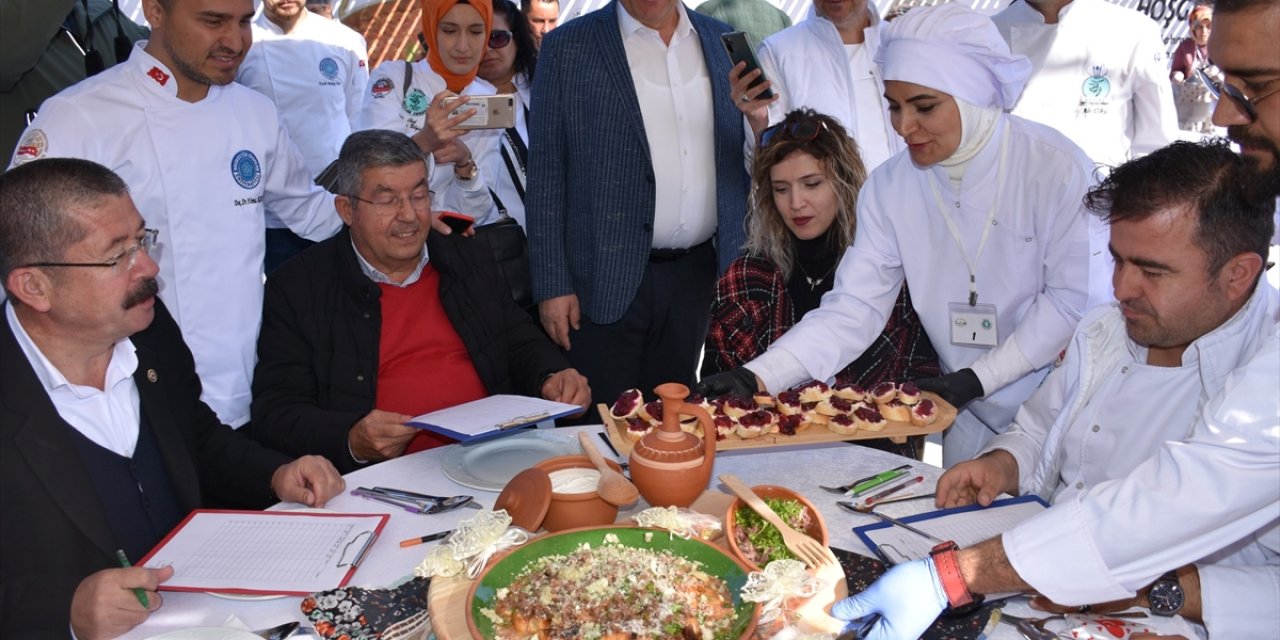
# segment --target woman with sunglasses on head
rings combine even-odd
[[[858,198],[858,235],[836,270],[834,287],[821,303],[759,357],[739,369],[704,380],[705,395],[763,387],[774,393],[810,378],[826,380],[874,345],[904,284],[910,284],[912,302],[947,375],[917,382],[962,410],[944,438],[944,464],[972,458],[990,438],[1006,429],[1019,405],[1033,392],[1067,343],[1085,308],[1090,267],[1087,224],[1082,198],[1091,182],[1092,163],[1079,148],[1053,129],[1003,113],[1016,100],[1032,68],[1024,56],[1012,56],[991,20],[955,3],[911,10],[886,26],[876,60],[883,70],[891,123],[908,148],[873,171]]]
[[[858,228],[855,213],[857,195],[867,176],[856,144],[835,118],[808,110],[796,110],[763,132],[752,163],[752,185],[745,255],[736,259],[718,281],[702,368],[703,377],[734,369],[757,357],[806,314],[818,307],[823,295],[832,289],[837,263],[853,243]],[[937,356],[904,288],[893,305],[883,331],[860,357],[835,374],[837,381],[869,386],[884,381],[896,381],[938,376]],[[875,447],[914,457],[916,442],[896,445],[877,440]]]
[[[444,98],[460,95],[484,95],[496,92],[489,83],[476,77],[487,47],[492,15],[491,0],[421,0],[423,29],[428,51],[425,59],[412,63],[401,60],[390,60],[379,65],[370,75],[363,107],[355,130],[386,129],[408,134],[425,154],[429,154],[437,167],[431,171],[431,188],[436,195],[432,207],[434,211],[444,208],[475,216],[489,209],[489,196],[471,148],[464,140],[467,131],[456,127],[474,114],[469,109],[451,117],[453,109]],[[436,223],[433,228],[448,234],[447,226]]]

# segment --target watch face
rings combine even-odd
[[[1184,603],[1184,593],[1176,580],[1162,580],[1156,582],[1151,588],[1148,597],[1152,612],[1161,615],[1172,615],[1180,611]]]

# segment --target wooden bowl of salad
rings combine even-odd
[[[785,546],[780,533],[774,526],[766,522],[745,503],[736,498],[730,505],[724,518],[725,535],[728,546],[733,555],[755,571],[762,570],[770,561],[781,559],[796,559]],[[762,499],[787,523],[817,540],[824,546],[829,546],[829,533],[821,515],[811,502],[793,490],[778,485],[757,485],[750,488]]]

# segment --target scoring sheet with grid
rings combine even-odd
[[[1048,505],[1034,495],[995,501],[987,508],[975,506],[936,511],[903,518],[901,521],[944,540],[953,540],[961,547],[971,546],[1007,531],[1028,518],[1044,510]],[[877,549],[894,564],[926,557],[936,542],[918,534],[888,523],[879,523],[855,528],[855,532],[868,548]]]
[[[313,513],[200,510],[192,513],[139,564],[149,567],[173,566],[176,574],[160,588],[168,590],[209,591],[249,594],[304,594],[344,586],[388,519],[386,514],[361,515]]]

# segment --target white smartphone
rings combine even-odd
[[[462,129],[503,129],[515,126],[515,94],[497,94],[495,95],[486,95],[445,98],[447,106],[452,106],[451,117],[459,115],[468,109],[475,109],[475,114],[456,127]]]

